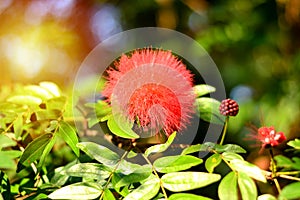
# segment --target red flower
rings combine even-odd
[[[276,132],[273,126],[269,127],[262,127],[258,129],[258,139],[263,143],[262,146],[263,147],[267,147],[271,146],[273,147],[277,146],[285,140],[286,140],[286,137],[283,132]]]
[[[150,131],[154,134],[162,129],[168,137],[173,131],[177,131],[185,128],[193,112],[193,108],[195,97],[193,93],[193,87],[192,74],[188,71],[183,63],[169,51],[159,50],[147,49],[136,50],[129,55],[123,54],[119,60],[115,62],[113,67],[110,67],[107,71],[107,82],[103,91],[103,95],[108,98],[112,105],[117,107],[129,120],[134,121],[139,130],[143,132]]]

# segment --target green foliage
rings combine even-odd
[[[61,121],[58,126],[58,130],[57,134],[64,139],[64,140],[71,148],[76,155],[77,156],[79,156],[79,150],[77,146],[76,146],[78,142],[78,138],[76,133],[73,127],[67,123],[63,121]]]
[[[204,161],[201,159],[193,156],[187,155],[177,155],[175,156],[167,156],[159,158],[153,163],[153,165],[158,172],[165,173],[180,171],[185,170],[197,165],[201,164]]]
[[[172,143],[176,136],[176,132],[175,132],[171,134],[168,139],[164,144],[160,144],[149,147],[145,152],[145,156],[149,156],[152,153],[160,153],[166,151],[168,148]]]
[[[215,87],[213,87],[209,85],[203,84],[198,85],[194,86],[194,92],[196,95],[196,97],[203,96],[211,93],[216,91]]]
[[[279,196],[279,200],[283,200],[286,199],[290,200],[295,199],[299,199],[300,197],[300,189],[299,191],[300,186],[300,182],[294,182],[296,183],[292,183],[287,186],[285,186]]]
[[[288,143],[294,153],[292,158],[278,154],[274,158],[274,166],[270,172],[262,170],[245,159],[246,149],[236,144],[218,144],[211,142],[200,144],[189,145],[176,155],[168,155],[176,139],[177,133],[172,133],[164,143],[153,144],[140,151],[136,151],[137,147],[134,142],[140,137],[132,129],[133,124],[120,117],[112,117],[110,106],[102,100],[92,103],[85,104],[87,114],[77,119],[81,123],[86,123],[87,132],[97,124],[106,124],[110,134],[115,138],[131,142],[126,151],[120,149],[117,151],[106,143],[83,142],[79,140],[78,134],[70,114],[73,110],[67,97],[63,96],[60,90],[54,83],[44,82],[37,85],[20,86],[0,103],[0,121],[1,128],[0,141],[0,186],[1,194],[0,199],[11,199],[19,195],[28,196],[33,199],[103,199],[107,200],[122,199],[160,199],[164,198],[173,199],[212,199],[201,195],[207,185],[213,185],[220,200],[231,199],[274,199],[271,195],[265,194],[258,196],[256,180],[267,184],[267,178],[275,181],[278,177],[292,180],[282,190],[279,194],[278,199],[292,199],[299,198],[296,188],[299,188],[298,182],[300,160],[297,156],[298,148],[298,138]],[[215,91],[213,87],[206,85],[199,85],[194,88],[197,99],[200,118],[213,123],[224,124],[217,111],[219,104],[217,100],[202,96]],[[58,153],[64,154],[62,149],[67,149],[67,154],[62,157],[72,154],[72,158],[67,162],[52,165],[57,161]],[[9,170],[15,170],[20,178],[15,182],[11,182]],[[209,152],[209,157],[201,159],[193,154],[203,151]],[[230,171],[224,176],[220,171],[225,163]],[[137,158],[142,158],[144,163],[133,161]],[[195,190],[200,191],[199,196],[190,192]]]
[[[163,187],[164,187],[169,190],[175,192],[179,192],[186,191],[198,188],[204,187],[217,181],[222,177],[218,174],[214,174],[201,172],[172,172],[167,174],[163,175],[161,179]]]
[[[169,200],[212,200],[209,198],[193,194],[185,193],[174,193],[176,194],[172,194],[169,198]]]
[[[83,183],[77,183],[70,185],[66,186],[55,191],[48,196],[49,198],[54,199],[94,199],[100,196],[100,195],[102,191],[101,187],[100,187],[96,184],[87,183],[81,182]]]
[[[84,152],[93,159],[97,160],[98,162],[102,163],[107,166],[112,167],[116,166],[120,158],[118,154],[112,151],[106,147],[99,145],[95,143],[89,142],[81,142],[83,143],[78,143],[78,145],[77,146]]]
[[[188,154],[189,154],[201,151],[214,151],[220,153],[224,152],[241,153],[246,153],[246,150],[239,146],[240,145],[230,144],[221,145],[214,143],[210,142],[206,142],[202,144],[200,144],[192,145],[184,149],[181,154],[183,155]]]
[[[249,200],[256,199],[257,195],[257,189],[255,183],[247,174],[248,173],[243,172],[239,172],[238,175],[238,183],[242,198],[242,199]]]
[[[292,147],[296,149],[300,149],[300,139],[294,139],[296,140],[289,141],[287,144]]]
[[[218,188],[218,195],[220,199],[221,200],[228,200],[226,199],[236,200],[238,199],[237,182],[237,174],[234,172],[232,171],[228,173],[221,181]]]
[[[205,162],[205,167],[207,171],[211,173],[213,172],[215,167],[216,167],[221,163],[222,159],[222,158],[220,154],[214,154],[212,155],[208,158],[207,159]]]
[[[123,138],[139,138],[139,134],[138,136],[132,129],[133,123],[128,122],[125,118],[124,120],[123,117],[121,117],[110,115],[110,116],[108,119],[108,120],[107,124],[111,132],[116,135]],[[122,127],[120,127],[120,124],[122,124]],[[117,120],[119,121],[116,121]]]
[[[53,136],[52,134],[48,133],[43,135],[42,135],[30,143],[29,144],[26,148],[21,157],[18,164],[17,172],[18,172],[25,167],[27,167],[31,165],[32,163],[42,156],[43,152]]]
[[[158,192],[160,188],[160,179],[154,176],[152,176],[150,177],[136,189],[134,190],[128,195],[123,199],[127,200],[131,200],[140,199],[145,200],[152,199]]]
[[[220,102],[215,99],[206,97],[201,97],[196,99],[196,106],[198,110],[199,116],[202,120],[213,123],[220,124],[224,124],[225,118],[224,116],[220,114],[219,110]]]
[[[300,159],[298,157],[294,157],[291,159],[282,155],[278,155],[274,157],[274,158],[276,162],[277,167],[279,168],[283,168],[287,170],[287,169],[291,170],[292,169],[296,170],[300,170]]]

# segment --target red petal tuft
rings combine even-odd
[[[107,70],[108,75],[107,79],[107,83],[103,91],[103,95],[113,104],[117,104],[117,108],[123,110],[129,120],[133,120],[145,130],[150,129],[157,131],[163,129],[168,136],[173,132],[185,128],[193,112],[193,108],[195,97],[193,90],[192,74],[188,71],[183,63],[169,51],[145,49],[135,51],[129,55],[122,55],[119,61],[114,63],[114,68],[112,67]]]

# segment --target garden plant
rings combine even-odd
[[[266,124],[250,125],[248,138],[260,149],[259,153],[268,154],[268,171],[245,159],[248,154],[245,147],[226,141],[227,128],[233,118],[237,117],[241,109],[234,99],[216,99],[210,96],[217,90],[213,85],[204,84],[195,84],[197,78],[188,67],[185,61],[168,49],[146,47],[141,49],[134,49],[119,56],[106,70],[99,82],[96,99],[82,99],[74,93],[61,90],[55,83],[46,81],[29,85],[15,84],[10,87],[2,85],[0,96],[0,183],[1,199],[102,199],[107,200],[122,199],[126,200],[171,199],[183,199],[202,200],[211,199],[232,200],[236,199],[289,200],[300,198],[300,159],[299,155],[300,139],[288,140],[283,132],[276,129],[276,124]],[[223,127],[220,137],[214,141],[194,142],[190,144],[182,144],[178,138],[192,136],[184,135],[197,118],[200,127],[215,124]],[[276,151],[280,145],[286,145],[285,151]],[[102,129],[102,133],[98,133],[98,126]]]

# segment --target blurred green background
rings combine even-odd
[[[296,0],[154,0],[114,0],[110,1],[82,0],[1,0],[0,5],[0,57],[1,75],[0,84],[5,85],[10,85],[17,82],[24,83],[37,83],[44,80],[56,82],[67,91],[71,88],[78,68],[85,57],[98,43],[116,33],[133,28],[149,26],[170,28],[183,33],[195,39],[205,48],[217,65],[222,75],[228,96],[236,100],[240,105],[240,112],[238,116],[230,120],[228,141],[243,144],[247,149],[251,131],[250,126],[274,125],[276,130],[285,132],[289,140],[300,136],[299,114],[300,96],[299,92],[300,62],[300,1]]]

